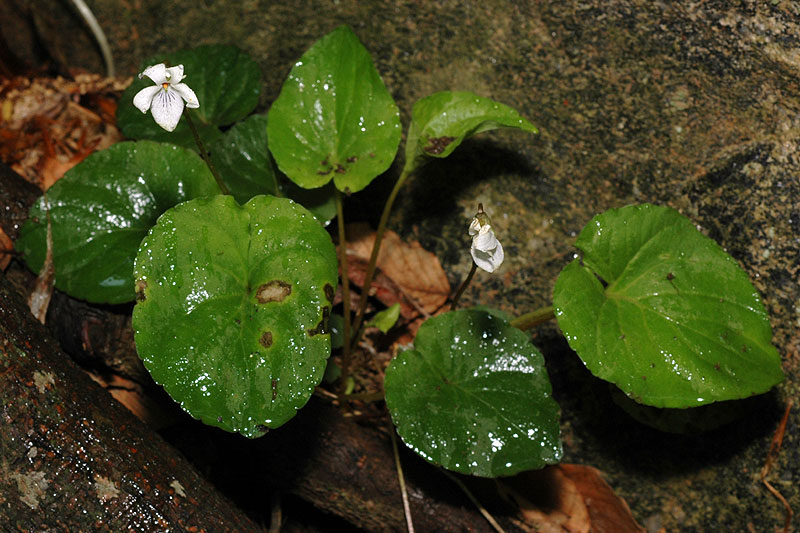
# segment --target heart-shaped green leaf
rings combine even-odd
[[[132,317],[137,350],[151,374],[187,412],[206,423],[253,438],[286,422],[305,404],[323,375],[332,344],[326,326],[337,280],[336,252],[328,234],[308,211],[291,200],[258,195],[241,207],[230,195],[186,201],[163,214],[142,243],[135,265],[137,303]]]
[[[221,45],[206,45],[152,57],[143,63],[142,69],[154,64],[165,63],[168,67],[183,64],[185,77],[184,82],[197,94],[200,108],[189,110],[203,140],[208,146],[221,135],[218,126],[231,124],[247,116],[258,103],[261,86],[261,74],[257,63],[245,52],[233,46]],[[134,81],[123,93],[117,112],[118,125],[126,137],[134,139],[149,139],[176,144],[198,150],[191,132],[183,116],[174,132],[167,132],[155,123],[150,113],[144,114],[133,106],[133,97],[142,89],[153,85],[153,81],[146,77]]]
[[[505,105],[469,92],[442,91],[421,99],[415,103],[406,143],[406,172],[409,172],[423,164],[427,157],[443,158],[449,156],[465,139],[481,132],[501,128],[515,128],[538,134],[538,129],[515,110]]]
[[[276,178],[271,156],[267,146],[267,115],[253,115],[229,129],[210,149],[212,161],[222,180],[239,203],[244,204],[252,197],[261,194],[275,194],[277,190]]]
[[[392,418],[403,441],[428,461],[458,472],[488,477],[507,475],[559,462],[562,452],[559,437],[559,408],[551,396],[551,388],[542,356],[523,333],[498,315],[482,310],[460,310],[431,318],[420,327],[413,350],[403,352],[387,367],[385,379],[385,398]]]
[[[133,264],[140,242],[162,213],[179,202],[199,196],[219,194],[219,190],[207,167],[196,153],[176,146],[148,141],[118,143],[107,149],[94,153],[70,170],[47,191],[53,238],[53,254],[56,287],[74,297],[98,303],[122,303],[134,300]],[[33,206],[16,245],[33,271],[39,271],[45,258],[47,225],[43,196]]]
[[[633,399],[641,403],[658,407],[686,408],[716,401],[743,398],[766,391],[783,379],[779,355],[771,343],[771,326],[757,292],[737,263],[712,240],[702,235],[688,220],[673,209],[645,204],[610,210],[593,218],[581,233],[575,245],[583,252],[583,265],[577,259],[564,268],[555,284],[554,303],[557,320],[569,343],[593,374],[615,384]]]
[[[269,131],[270,149],[281,171],[303,188],[318,188],[332,180],[340,191],[353,192],[361,190],[388,168],[395,157],[401,134],[398,109],[383,83],[367,51],[349,27],[341,26],[315,43],[293,67],[270,111]]]

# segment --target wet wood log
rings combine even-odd
[[[22,299],[4,275],[0,274],[0,453],[0,529],[26,531],[55,529],[64,531],[177,529],[182,530],[257,531],[258,527],[203,479],[194,468],[161,438],[111,398],[109,394],[89,379],[62,351],[46,329],[33,318]]]

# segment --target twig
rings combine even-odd
[[[766,478],[770,471],[774,460],[776,459],[781,447],[790,411],[793,405],[793,400],[790,399],[786,407],[784,414],[773,438],[763,467],[760,474],[760,479],[770,493],[781,502],[785,510],[785,516],[784,533],[789,533],[791,521],[793,516],[793,510],[786,500],[778,490],[774,488]]]
[[[505,533],[505,531],[499,524],[462,482],[456,477],[444,469],[440,470],[457,485],[458,485],[479,511],[495,530],[499,533]]]
[[[390,434],[392,442],[393,450],[401,493],[402,497],[408,533],[414,533],[414,529],[406,487],[398,450],[397,439],[393,426],[390,429]]]

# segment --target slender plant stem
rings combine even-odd
[[[350,375],[351,355],[351,323],[350,298],[347,253],[347,246],[343,208],[342,193],[337,188],[335,191],[335,203],[336,207],[339,241],[339,249],[341,272],[342,293],[344,312],[344,322],[343,357],[341,378],[342,390],[346,387],[347,381]]]
[[[510,321],[510,325],[524,331],[532,328],[551,319],[555,318],[554,308],[551,306],[547,306],[522,315]]]
[[[211,160],[205,146],[200,138],[198,131],[192,119],[189,111],[185,108],[184,115],[190,128],[203,160],[204,160],[217,183],[218,186],[222,194],[227,195],[231,193],[223,182]]]
[[[369,295],[369,291],[374,277],[381,244],[391,210],[398,194],[403,184],[411,173],[408,166],[405,167],[399,177],[385,204],[376,233],[372,251],[367,268],[358,310],[353,325],[353,330],[358,332],[363,321]],[[358,337],[354,337],[353,344],[359,341]]]
[[[459,288],[452,300],[451,311],[454,311],[462,294],[471,281],[477,269],[477,265],[473,260],[471,269],[468,275]]]
[[[390,427],[390,431],[391,439],[392,439],[393,453],[395,461],[402,498],[408,533],[414,533],[414,529],[406,487],[398,450],[397,439],[394,427]]]

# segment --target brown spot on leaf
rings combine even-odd
[[[146,300],[145,289],[147,288],[147,284],[146,280],[141,279],[136,281],[135,288],[135,294],[136,302],[142,302]]]
[[[272,398],[273,402],[276,399],[277,395],[277,380],[273,378],[271,381],[272,394]]]
[[[345,167],[340,164],[337,164],[335,172],[341,174],[345,173],[346,171]]]
[[[262,335],[259,340],[259,343],[266,348],[268,348],[272,345],[273,339],[272,333],[269,331],[264,331]]]
[[[328,301],[332,303],[334,299],[334,295],[335,295],[333,287],[329,284],[325,284],[324,289],[325,296]]]
[[[322,310],[322,320],[313,328],[309,328],[307,331],[308,335],[311,336],[328,333],[328,324],[330,313],[330,308],[326,306]]]
[[[257,290],[256,297],[259,303],[264,304],[271,302],[281,302],[288,296],[291,294],[292,289],[290,284],[280,280],[273,280],[265,284],[262,284]]]
[[[347,163],[351,163],[351,164],[357,161],[359,157],[355,156],[351,156],[346,159]]]
[[[450,143],[452,143],[455,139],[454,137],[446,136],[431,138],[429,140],[429,144],[422,149],[429,154],[437,155],[442,153]]]

